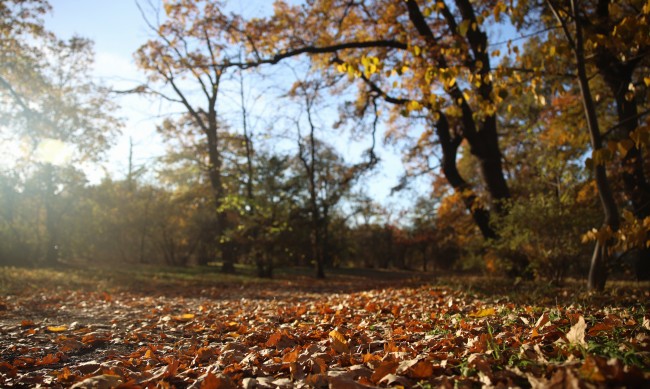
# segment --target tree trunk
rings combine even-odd
[[[313,224],[311,238],[311,246],[312,258],[315,262],[316,277],[320,279],[325,278],[324,265],[322,246],[322,239],[320,222],[317,219],[312,221]]]
[[[235,246],[233,242],[227,241],[229,242],[223,242],[221,245],[222,268],[221,269],[222,272],[231,274],[237,272],[234,265],[236,257],[236,250]]]
[[[489,194],[492,205],[497,213],[502,213],[504,200],[510,199],[510,192],[503,172],[502,157],[498,142],[497,123],[495,115],[487,115],[477,123],[474,112],[465,98],[463,92],[457,83],[444,89],[454,102],[459,104],[461,111],[461,122],[463,130],[463,136],[468,142],[470,146],[470,151],[478,160],[482,178]],[[484,81],[476,91],[487,102],[492,102],[493,87],[489,80],[491,69],[489,56],[487,50],[487,35],[479,28],[470,28],[467,32],[466,38],[473,55],[472,65]],[[427,23],[416,1],[412,0],[407,0],[409,19],[420,34],[432,48],[431,53],[439,53],[433,58],[438,68],[445,69],[450,67],[445,57],[437,48],[437,39]],[[468,0],[456,0],[456,6],[462,15],[463,19],[478,25],[473,4]],[[446,7],[441,11],[451,30],[456,30],[456,20]],[[479,221],[483,227],[480,227],[484,236],[490,232],[486,230],[484,221]]]
[[[628,99],[626,95],[629,91],[628,87],[632,82],[633,75],[639,63],[638,59],[633,59],[626,62],[621,61],[607,46],[601,45],[596,52],[595,62],[600,74],[605,81],[615,98],[619,129],[619,134],[614,134],[617,139],[630,139],[632,134],[638,127],[638,106],[635,98]],[[642,150],[633,145],[621,160],[622,178],[626,196],[631,203],[635,217],[640,220],[650,216],[650,186],[646,178],[644,166],[644,158]],[[611,33],[612,28],[608,0],[599,0],[597,10],[597,23],[593,24],[596,31],[607,36]],[[647,279],[650,275],[650,249],[641,247],[637,267],[637,279]]]
[[[573,47],[582,101],[587,123],[592,148],[594,152],[602,151],[602,137],[597,119],[596,107],[592,97],[586,67],[582,28],[575,0],[571,0],[571,6],[575,30],[575,40],[572,39],[566,20],[561,17],[551,1],[547,0],[562,27],[567,38]],[[609,182],[604,164],[600,163],[594,163],[594,174],[601,204],[605,218],[603,227],[609,227],[613,232],[618,229],[620,222],[618,210]],[[590,268],[588,282],[589,289],[603,291],[607,278],[607,265],[609,257],[609,242],[603,241],[596,242]]]
[[[462,140],[461,136],[452,137],[448,120],[445,114],[440,111],[438,120],[435,125],[437,134],[440,141],[443,154],[442,163],[442,170],[447,180],[456,192],[460,194],[466,208],[471,215],[474,221],[480,230],[482,235],[487,240],[494,239],[498,236],[490,225],[490,216],[489,211],[482,206],[476,194],[460,174],[457,167],[456,161],[458,148]]]
[[[57,266],[59,253],[58,250],[58,231],[54,208],[55,191],[54,178],[54,170],[52,164],[48,163],[44,166],[45,174],[45,180],[47,180],[45,184],[44,202],[45,208],[45,222],[47,233],[45,256],[45,261],[48,266]]]

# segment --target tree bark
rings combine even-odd
[[[45,177],[45,192],[43,197],[45,209],[45,223],[47,232],[47,236],[45,257],[45,261],[48,266],[54,266],[58,264],[59,254],[58,246],[59,236],[59,232],[57,226],[57,218],[55,214],[54,205],[55,198],[54,169],[51,163],[47,163],[44,165]]]
[[[626,95],[629,91],[628,87],[632,82],[633,75],[639,63],[639,59],[632,59],[626,62],[621,60],[609,49],[605,45],[601,45],[596,51],[595,62],[600,74],[611,91],[615,100],[619,126],[622,133],[615,138],[630,139],[633,132],[637,130],[639,121],[638,114],[638,105],[635,98],[628,99]],[[631,203],[634,214],[637,219],[642,220],[650,215],[650,186],[647,180],[644,167],[645,165],[643,151],[634,145],[621,160],[622,179],[626,196]],[[608,0],[599,0],[597,8],[597,19],[593,26],[597,32],[609,36],[612,30],[610,17]],[[637,278],[641,280],[650,278],[650,248],[639,248],[639,257],[637,265]],[[645,47],[640,50],[645,51],[649,49]]]
[[[566,37],[572,47],[575,59],[582,102],[587,122],[591,145],[594,152],[602,151],[602,137],[597,119],[596,107],[592,97],[586,67],[586,63],[583,39],[582,27],[578,13],[579,7],[575,5],[577,0],[571,0],[571,7],[575,30],[575,41],[572,37],[567,20],[560,17],[556,7],[551,0],[546,0],[556,17],[561,24]],[[594,175],[604,216],[603,228],[608,227],[615,232],[619,227],[620,221],[618,210],[609,182],[604,163],[594,162]],[[604,289],[607,278],[607,265],[609,257],[609,241],[597,241],[591,262],[588,280],[588,289],[600,291]]]
[[[463,136],[470,145],[470,153],[478,159],[482,178],[486,186],[492,205],[497,213],[503,213],[503,202],[510,198],[510,192],[503,171],[502,156],[498,142],[497,123],[495,114],[487,115],[477,123],[475,119],[475,113],[465,98],[463,92],[457,83],[444,89],[455,103],[459,104],[461,111],[461,120],[463,131]],[[483,81],[477,92],[486,103],[492,102],[492,94],[493,88],[488,76],[491,70],[487,48],[487,35],[479,28],[471,29],[467,31],[466,39],[471,48],[473,59],[469,60],[470,66],[476,70]],[[415,0],[407,0],[407,6],[410,20],[418,32],[432,48],[429,52],[436,53],[433,59],[438,68],[444,69],[449,67],[446,58],[437,49],[437,41]],[[457,0],[456,5],[462,15],[463,19],[478,25],[473,6],[469,0]],[[457,25],[453,15],[445,4],[443,14],[451,31],[456,31]]]
[[[448,120],[445,114],[440,111],[438,120],[435,126],[438,137],[440,141],[443,154],[442,163],[442,170],[447,180],[456,192],[460,194],[465,206],[472,216],[473,220],[479,228],[483,237],[488,240],[497,238],[497,234],[490,225],[490,215],[488,210],[483,207],[476,194],[468,183],[463,178],[458,170],[456,162],[457,151],[462,140],[461,136],[453,137],[452,138]]]

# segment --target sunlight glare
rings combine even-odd
[[[34,156],[37,161],[46,163],[50,163],[57,166],[61,166],[70,163],[73,152],[72,147],[66,143],[56,139],[46,138],[40,141],[34,152]]]

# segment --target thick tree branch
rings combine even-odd
[[[277,54],[269,58],[259,58],[255,61],[237,62],[226,61],[225,66],[233,66],[245,69],[256,67],[265,64],[276,64],[285,59],[298,56],[304,54],[321,54],[334,53],[342,50],[351,49],[374,48],[391,48],[405,50],[409,47],[407,44],[394,40],[373,40],[375,41],[352,42],[348,42],[324,46],[307,46]]]

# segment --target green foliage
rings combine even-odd
[[[494,222],[501,239],[491,243],[491,247],[496,250],[498,260],[503,261],[499,264],[514,276],[525,276],[526,273],[545,278],[553,282],[560,283],[570,270],[583,267],[579,259],[588,257],[589,248],[582,244],[579,237],[598,217],[590,209],[576,202],[571,194],[567,193],[559,197],[554,194],[533,194],[526,199],[516,200],[507,204],[508,213]]]

